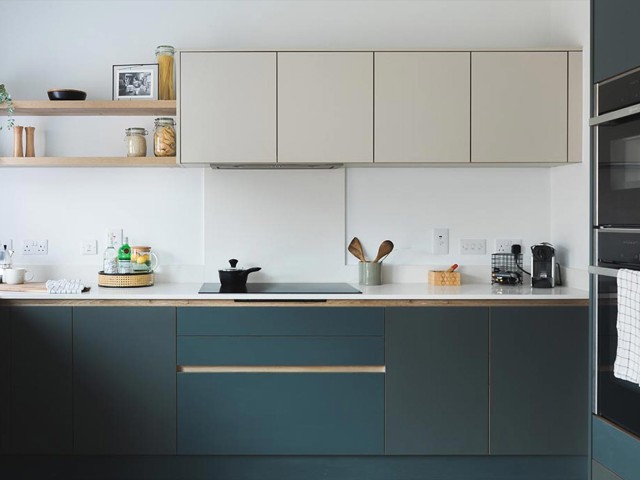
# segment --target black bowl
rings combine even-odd
[[[54,89],[47,92],[49,99],[53,101],[60,100],[85,100],[87,96],[86,92],[80,90],[70,89]]]

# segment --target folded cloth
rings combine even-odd
[[[82,282],[78,279],[70,280],[64,279],[59,280],[48,280],[46,283],[46,287],[49,294],[76,294],[81,293],[85,291],[85,287]]]
[[[614,364],[614,377],[640,385],[640,272],[626,269],[619,269],[617,276],[617,292],[618,301],[617,334],[618,340],[616,358]]]

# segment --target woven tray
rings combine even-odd
[[[98,274],[98,285],[104,287],[126,288],[137,287],[143,287],[152,286],[154,283],[154,274],[152,273],[113,274],[105,274],[102,270]]]

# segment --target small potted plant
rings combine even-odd
[[[0,84],[0,105],[7,104],[7,113],[8,117],[7,124],[7,128],[10,129],[14,126],[15,121],[13,117],[14,109],[12,100],[11,95],[6,89],[5,84]],[[0,123],[0,131],[3,127]]]

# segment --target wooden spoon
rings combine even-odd
[[[374,261],[372,262],[376,263],[380,261],[385,257],[391,253],[394,248],[394,245],[392,241],[388,240],[384,240],[380,245],[379,248],[378,253]]]
[[[358,238],[354,237],[350,243],[348,247],[348,251],[357,258],[360,262],[366,262],[366,261],[362,246]]]

